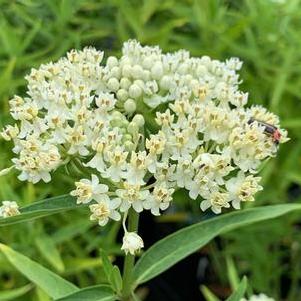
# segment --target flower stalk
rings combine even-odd
[[[132,274],[134,266],[135,260],[135,256],[129,253],[127,253],[124,260],[123,281],[122,300],[124,301],[129,300],[132,292]],[[139,219],[139,215],[136,211],[131,208],[129,211],[128,218],[128,230],[131,232],[137,232],[138,230]]]

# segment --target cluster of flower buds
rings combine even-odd
[[[81,51],[73,50],[57,62],[43,65],[38,69],[33,69],[27,77],[28,89],[26,98],[15,96],[10,102],[10,113],[17,123],[2,130],[2,138],[14,141],[14,167],[20,171],[19,179],[36,183],[42,180],[48,183],[51,179],[51,173],[63,165],[74,163],[87,175],[75,183],[76,189],[70,193],[77,198],[77,203],[90,204],[91,218],[103,226],[111,219],[117,221],[131,208],[139,213],[144,210],[150,210],[152,214],[158,215],[169,207],[175,190],[186,189],[193,200],[199,200],[202,211],[209,209],[218,214],[224,208],[240,208],[241,203],[254,201],[254,194],[263,188],[259,185],[260,178],[256,174],[262,162],[276,155],[278,144],[287,141],[285,130],[280,129],[278,117],[260,106],[246,107],[249,95],[237,89],[241,81],[237,73],[242,64],[236,57],[222,62],[204,56],[199,58],[191,57],[189,52],[183,50],[164,54],[159,47],[143,47],[136,41],[130,40],[124,44],[120,58],[111,56],[103,63],[103,52],[90,47]],[[124,250],[133,253],[132,245],[140,248],[144,245],[133,235],[124,238]]]

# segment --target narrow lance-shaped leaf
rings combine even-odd
[[[18,223],[35,219],[65,211],[82,207],[78,205],[77,206],[75,198],[68,195],[61,195],[63,196],[55,197],[36,202],[20,209],[20,215],[4,218],[0,218],[0,226],[4,226]]]
[[[247,279],[245,276],[240,283],[236,291],[231,294],[231,296],[225,301],[240,301],[244,296],[247,286]]]
[[[113,288],[116,292],[120,292],[122,289],[122,277],[120,271],[118,267],[113,265],[110,261],[105,251],[104,250],[100,250],[100,254],[102,259],[103,267],[107,278],[109,282],[112,286]]]
[[[20,297],[24,295],[30,291],[33,287],[33,286],[34,285],[30,284],[25,285],[25,286],[13,289],[2,291],[0,291],[0,301],[4,301],[15,300]]]
[[[113,268],[112,272],[110,276],[110,282],[111,282],[113,287],[116,292],[121,292],[122,288],[122,277],[119,269],[118,266],[114,265]]]
[[[75,285],[69,282],[51,271],[40,265],[34,261],[3,244],[0,244],[0,250],[12,265],[20,272],[31,281],[41,288],[50,296],[55,299],[63,297],[71,293],[73,293],[79,290]]]
[[[235,266],[234,262],[232,258],[228,256],[226,259],[227,265],[227,269],[228,279],[229,279],[232,290],[236,290],[239,284],[239,280],[238,273]]]
[[[64,270],[64,264],[60,254],[52,238],[45,234],[44,234],[37,238],[36,238],[35,242],[41,254],[58,272],[62,273]]]
[[[77,292],[56,300],[54,301],[107,301],[113,301],[117,300],[116,296],[108,285],[99,285],[97,286],[89,287],[82,289]]]
[[[204,296],[206,300],[207,301],[220,301],[220,299],[213,294],[210,290],[210,289],[203,285],[202,287],[201,285],[201,289],[202,293]]]
[[[301,204],[285,204],[283,205],[277,205],[253,208],[227,214],[202,222],[193,225],[180,230],[170,235],[156,243],[143,254],[135,266],[133,275],[134,281],[133,286],[136,286],[153,278],[166,270],[173,265],[202,247],[219,234],[253,223],[277,217],[292,211],[301,209]]]

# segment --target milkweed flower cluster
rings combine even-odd
[[[63,165],[75,162],[90,176],[84,177],[75,183],[76,189],[70,193],[77,198],[77,203],[90,204],[91,218],[103,226],[111,219],[118,221],[132,208],[139,213],[144,210],[150,210],[152,214],[158,215],[169,207],[173,199],[173,193],[179,189],[186,189],[191,199],[200,201],[201,210],[209,209],[218,214],[226,207],[240,208],[241,203],[254,201],[254,194],[263,188],[259,185],[260,178],[256,174],[263,161],[276,155],[278,144],[286,141],[286,130],[280,129],[278,117],[261,106],[246,107],[249,95],[239,90],[240,79],[237,72],[243,64],[236,57],[222,62],[204,56],[199,58],[193,57],[185,50],[164,54],[159,47],[143,47],[136,41],[131,40],[124,43],[121,58],[111,56],[103,63],[103,53],[91,47],[85,48],[81,51],[73,50],[57,62],[43,65],[38,69],[32,69],[27,77],[28,89],[26,97],[15,96],[10,102],[10,113],[17,123],[6,127],[2,132],[2,138],[15,142],[13,150],[16,156],[13,160],[15,168],[20,171],[19,179],[36,183],[40,181],[50,182],[51,173]],[[132,236],[123,243],[128,246],[133,241]],[[142,247],[142,243],[134,242],[137,247]],[[272,132],[277,130],[277,138]]]
[[[254,295],[249,298],[250,299],[246,299],[244,298],[240,300],[242,301],[275,301],[274,299],[269,297],[264,294],[260,293],[262,294],[256,295]]]

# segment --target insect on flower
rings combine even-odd
[[[264,126],[264,132],[268,135],[272,137],[274,143],[278,145],[280,141],[281,137],[281,134],[278,128],[273,125],[264,122],[260,120],[258,120],[254,118],[250,118],[250,119],[248,122],[248,124],[251,124],[256,121],[259,125]]]

